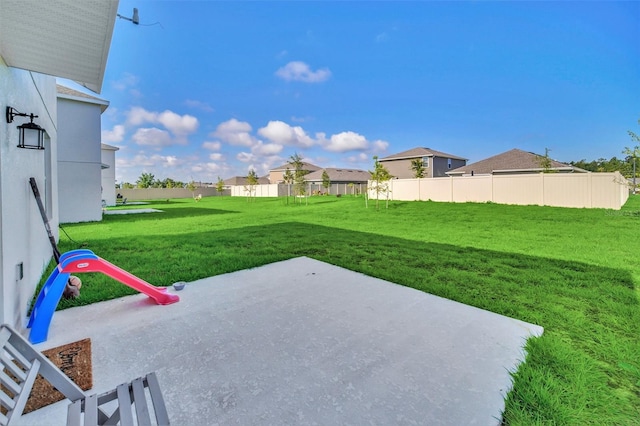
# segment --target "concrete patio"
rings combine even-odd
[[[499,425],[505,397],[511,385],[510,374],[526,356],[522,349],[528,337],[542,335],[541,327],[464,305],[304,257],[189,283],[180,294],[180,302],[165,306],[156,305],[142,294],[55,313],[47,342],[37,346],[41,350],[89,337],[92,341],[94,392],[102,392],[151,371],[156,370],[173,425],[264,425],[287,424],[322,425],[372,424],[377,425]],[[65,423],[67,401],[22,416],[20,424],[33,426]]]

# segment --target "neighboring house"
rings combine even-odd
[[[518,149],[514,149],[488,158],[447,172],[448,176],[468,176],[498,174],[514,174],[537,173],[544,172],[543,161],[544,157],[540,155]],[[565,173],[580,172],[585,172],[587,171],[568,164],[559,162],[554,160],[550,160],[548,171]]]
[[[235,176],[224,180],[224,187],[235,186],[244,186],[248,185],[248,181],[246,176]],[[266,177],[258,177],[258,185],[265,185],[270,183],[269,179],[265,176]]]
[[[324,168],[305,175],[305,181],[310,184],[311,194],[315,191],[327,192],[333,195],[343,195],[365,192],[368,181],[372,175],[367,171],[355,169]],[[323,172],[326,172],[329,178],[330,182],[329,188],[324,188],[323,183]]]
[[[26,323],[27,311],[38,283],[52,256],[52,249],[29,183],[31,176],[37,182],[54,238],[58,239],[59,210],[58,187],[58,130],[60,123],[57,107],[56,77],[71,79],[98,93],[101,88],[118,5],[117,1],[91,2],[60,0],[55,2],[41,1],[0,1],[0,128],[0,321],[22,329]],[[8,106],[22,112],[39,116],[32,121],[44,129],[44,150],[18,148],[19,132],[17,127],[30,121],[24,117],[15,117],[11,124],[4,117]]]
[[[107,206],[112,206],[116,205],[116,179],[115,174],[116,168],[115,153],[119,148],[107,144],[101,143],[101,159],[102,167],[101,165],[102,198]]]
[[[382,158],[378,160],[381,164],[385,166],[392,176],[399,179],[415,178],[415,173],[412,169],[411,162],[416,159],[421,159],[424,167],[424,173],[423,177],[427,178],[440,177],[446,176],[446,172],[465,165],[467,160],[465,158],[427,148],[418,147]]]
[[[60,223],[70,223],[90,221],[98,221],[102,219],[102,199],[101,144],[101,114],[107,109],[109,102],[73,89],[57,84],[58,136],[58,179],[59,219]]]
[[[292,174],[295,173],[295,165],[291,163],[287,163],[269,171],[269,179],[270,183],[275,184],[280,183],[284,183],[284,175],[288,168]],[[306,162],[302,162],[302,169],[310,173],[321,169],[320,167]]]
[[[371,174],[367,171],[355,169],[323,168],[305,175],[305,181],[316,184],[323,184],[322,174],[326,171],[330,181],[337,184],[362,183],[366,184],[371,177]]]

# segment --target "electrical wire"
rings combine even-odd
[[[88,246],[87,245],[87,243],[79,243],[70,237],[69,235],[64,228],[60,225],[59,226],[59,227],[69,240],[78,246],[79,248]]]

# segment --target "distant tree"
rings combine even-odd
[[[327,192],[331,184],[330,178],[326,170],[323,170],[322,177],[322,185],[325,189]]]
[[[347,185],[350,189],[351,191],[351,195],[354,196],[355,194],[355,184],[351,182]]]
[[[386,208],[388,208],[388,199],[390,191],[389,181],[392,177],[390,173],[383,164],[380,163],[377,156],[374,156],[374,170],[368,172],[371,174],[372,188],[376,194],[376,209],[379,209],[379,202],[380,194],[384,193],[386,197]]]
[[[248,184],[245,188],[248,192],[248,196],[247,201],[249,201],[254,197],[255,199],[255,187],[258,183],[258,176],[255,170],[254,169],[250,169],[248,174],[246,178],[247,178],[247,182]]]
[[[121,185],[123,189],[132,189],[136,187],[131,183],[127,182],[123,182]]]
[[[423,158],[416,158],[412,160],[411,161],[410,169],[414,172],[414,177],[418,179],[418,200],[420,200],[421,189],[420,186],[420,181],[424,176],[425,170],[424,163],[422,159]]]
[[[541,168],[543,169],[543,173],[552,173],[557,171],[552,169],[552,160],[549,155],[550,150],[549,148],[545,148],[545,155],[543,156],[538,156],[538,160]]]
[[[293,176],[294,184],[294,194],[297,198],[299,196],[301,197],[306,194],[306,183],[305,175],[309,172],[303,169],[302,157],[296,153],[290,157],[290,162],[294,167],[294,178]]]
[[[137,187],[140,188],[147,188],[152,187],[155,179],[155,176],[151,173],[142,173],[136,182]]]
[[[222,195],[224,190],[224,186],[225,186],[224,182],[218,175],[218,179],[216,185],[216,191],[220,194]]]
[[[181,186],[180,183],[170,178],[167,178],[162,181],[161,182],[161,186],[159,187],[171,189],[172,188],[177,188]]]
[[[196,183],[192,180],[186,185],[186,188],[192,193],[192,197],[195,199],[196,198],[195,193],[197,187]]]

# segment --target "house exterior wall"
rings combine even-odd
[[[284,175],[285,171],[275,170],[277,171],[270,171],[269,174],[269,180],[271,184],[275,184],[284,182]],[[294,171],[295,170],[291,170],[292,175]]]
[[[434,157],[436,158],[432,158],[433,162],[433,166],[431,169],[432,174],[427,177],[445,177],[447,172],[456,168],[461,167],[466,165],[466,160],[453,159],[438,157]],[[451,163],[451,167],[449,167],[449,162]]]
[[[57,104],[59,120],[58,129],[58,174],[59,196],[59,214],[61,223],[71,223],[89,221],[98,221],[102,219],[101,186],[102,181],[101,168],[101,105],[62,98],[58,98]]]
[[[280,195],[286,195],[285,189],[287,185],[279,184],[270,184],[266,185],[254,185],[253,192],[252,196],[259,197],[277,197]],[[249,195],[248,186],[236,185],[230,187],[232,196],[237,196],[246,197]]]
[[[54,237],[58,238],[57,181],[57,134],[56,85],[55,78],[9,67],[0,59],[0,109],[3,114],[8,105],[22,112],[39,115],[34,121],[46,130],[45,151],[17,148],[18,138],[17,126],[25,122],[24,118],[16,117],[13,123],[7,124],[3,118],[0,122],[0,226],[0,294],[2,298],[0,305],[0,320],[21,329],[25,326],[28,305],[34,294],[36,287],[52,256],[52,249],[29,182],[30,176],[35,178],[45,205]],[[22,277],[19,272],[21,264]]]
[[[448,167],[449,158],[437,157],[428,157],[428,166],[425,166],[424,171],[424,178],[442,177],[447,176],[446,172],[455,168],[464,166],[467,162],[464,160],[451,159],[451,168]],[[410,179],[415,178],[415,174],[411,167],[411,162],[416,158],[422,159],[423,157],[415,157],[415,158],[379,160],[380,163],[385,166],[392,176],[399,179]]]
[[[409,179],[414,178],[414,173],[411,167],[411,163],[412,159],[400,159],[396,160],[392,159],[392,160],[379,161],[389,172],[393,177],[400,179]],[[429,158],[429,166],[425,168],[424,177],[432,177],[432,165],[431,158]]]
[[[389,200],[429,200],[447,202],[493,202],[501,204],[534,205],[581,208],[601,208],[619,210],[629,197],[628,186],[619,172],[613,173],[546,173],[515,175],[486,175],[470,177],[457,177],[414,179],[392,179],[389,183]],[[370,198],[376,198],[377,194],[370,189],[369,194]]]
[[[101,148],[101,162],[109,166],[107,169],[101,169],[101,178],[102,198],[108,206],[114,206],[116,203],[116,193],[115,184],[116,180],[115,175],[115,150],[110,148]]]

